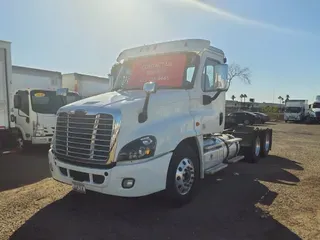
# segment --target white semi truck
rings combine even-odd
[[[64,98],[56,95],[56,91],[62,87],[62,74],[59,72],[31,68],[18,66],[12,66],[12,74],[11,91],[10,97],[14,99],[14,104],[15,126],[18,131],[18,147],[22,149],[30,145],[50,144],[55,130],[56,114],[58,109],[62,106],[80,99],[78,92],[69,92],[67,98]]]
[[[85,98],[101,94],[101,93],[105,93],[111,90],[112,86],[112,81],[108,78],[89,75],[76,73],[68,73],[62,75],[62,87],[79,93],[79,95],[83,98]]]
[[[48,154],[50,171],[55,180],[72,185],[74,190],[84,193],[89,190],[111,195],[126,197],[135,197],[148,195],[157,192],[164,191],[169,198],[179,203],[187,203],[195,195],[199,180],[245,158],[249,162],[256,163],[260,157],[266,157],[272,145],[272,130],[241,126],[225,130],[225,94],[229,87],[226,59],[223,51],[211,46],[209,40],[187,39],[142,46],[122,51],[117,60],[123,64],[112,91],[98,96],[87,98],[60,108],[57,114],[56,130],[52,144]]]
[[[309,116],[309,109],[308,100],[289,100],[285,102],[284,118],[285,122],[291,121],[296,122],[301,122],[307,120],[307,119]]]

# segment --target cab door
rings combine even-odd
[[[33,136],[33,131],[32,126],[30,123],[30,109],[29,92],[25,90],[25,91],[20,90],[15,93],[21,97],[21,105],[20,109],[15,108],[14,110],[16,118],[16,126],[21,130],[23,137],[24,140],[26,140],[26,135],[27,133],[29,137]]]
[[[224,127],[225,109],[225,93],[219,94],[216,87],[217,87],[215,66],[219,64],[219,62],[209,57],[207,57],[203,66],[201,77],[201,88],[203,100],[205,97],[213,99],[209,104],[203,102],[201,107],[203,111],[202,116],[202,134],[217,133],[222,131]]]

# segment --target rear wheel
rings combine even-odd
[[[193,149],[187,143],[181,143],[174,152],[172,156],[168,171],[167,177],[166,192],[168,198],[175,204],[182,205],[187,203],[191,201],[196,192],[197,187],[199,178],[199,160],[197,155]]]
[[[269,130],[268,131],[267,129],[263,135],[261,144],[261,148],[260,155],[261,157],[265,157],[268,156],[270,150],[271,144],[271,134]]]
[[[250,122],[247,118],[245,121],[244,119],[244,124],[247,125],[251,124],[250,123]]]
[[[245,160],[248,162],[253,163],[257,163],[260,159],[261,144],[261,140],[257,131],[255,131],[254,134],[251,146],[249,147],[245,147],[244,152]]]

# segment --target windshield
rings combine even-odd
[[[32,110],[35,112],[45,114],[56,114],[57,110],[61,107],[65,105],[65,104],[64,100],[62,96],[56,95],[55,91],[34,90],[30,92]],[[74,93],[68,93],[67,98],[67,104],[71,103],[80,99],[79,95]]]
[[[315,102],[314,104],[313,102],[312,108],[320,108],[320,102]]]
[[[170,89],[171,88],[192,88],[193,86],[194,74],[200,58],[196,53],[171,53],[162,55],[143,57],[137,58],[124,62],[115,84],[114,90],[131,90],[135,89],[142,90],[145,82],[152,81],[157,83],[158,88]]]
[[[286,107],[285,110],[286,113],[300,113],[302,109],[301,107]]]

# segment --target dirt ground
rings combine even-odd
[[[70,191],[70,187],[56,182],[50,178],[47,161],[47,149],[36,149],[24,155],[13,154],[0,157],[0,239],[144,239],[148,240],[155,239],[233,239],[320,239],[320,125],[307,125],[276,123],[268,126],[274,129],[274,142],[270,156],[262,160],[257,164],[237,163],[214,175],[208,176],[203,180],[200,192],[196,199],[190,204],[178,209],[169,208],[158,195],[135,199],[116,198],[97,194],[81,195]]]

